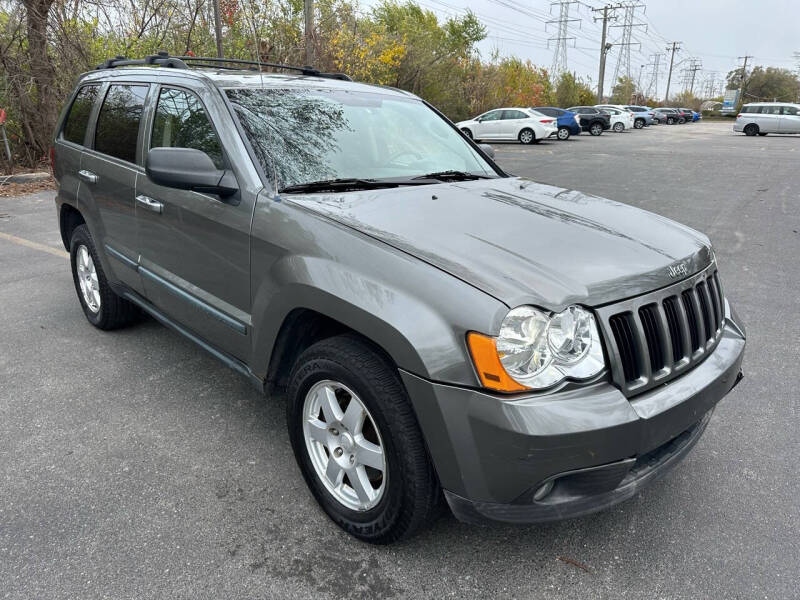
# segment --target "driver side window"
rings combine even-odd
[[[480,119],[481,122],[492,121],[499,120],[503,111],[495,110],[497,111],[492,111],[483,115]]]

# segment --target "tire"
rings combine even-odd
[[[565,141],[569,139],[570,135],[570,131],[569,128],[565,127],[560,127],[558,130],[556,138],[561,141]]]
[[[467,128],[462,128],[461,130],[464,135],[470,139],[472,140],[473,139],[473,135],[471,131]]]
[[[595,122],[590,125],[589,132],[592,136],[598,136],[602,135],[603,131],[603,125],[599,122]]]
[[[70,261],[74,284],[82,308],[89,323],[102,330],[113,330],[127,325],[136,320],[140,313],[136,306],[117,295],[111,288],[105,275],[92,238],[87,226],[83,224],[74,229],[70,243]]]
[[[622,122],[618,122],[613,125],[613,131],[616,133],[621,133],[625,130],[625,126]]]
[[[762,136],[767,136],[768,134],[764,132],[759,132],[758,135],[764,137]]]
[[[536,137],[534,131],[528,128],[524,128],[526,129],[521,130],[518,136],[518,140],[523,144],[526,145],[539,142]]]
[[[757,124],[751,123],[746,126],[743,131],[744,131],[745,135],[750,136],[756,136],[759,132],[759,128]]]
[[[644,128],[646,123],[644,119],[636,119],[634,122],[634,128],[636,129],[640,129]]]
[[[668,125],[672,125],[675,124],[675,119],[672,117],[668,117],[667,119],[667,123]]]
[[[686,119],[683,117],[679,117],[678,122],[678,124],[684,124],[686,123]]]
[[[287,423],[290,439],[298,465],[311,492],[328,516],[344,530],[362,541],[377,544],[386,544],[407,538],[437,517],[443,505],[441,490],[413,409],[395,367],[366,341],[356,335],[346,334],[326,339],[313,345],[301,354],[292,371],[287,392]],[[383,471],[353,461],[367,440],[382,451]],[[346,425],[348,408],[356,399],[362,411],[361,435],[355,428],[352,434]],[[315,401],[320,395],[324,398],[334,398],[341,414],[334,416],[335,408],[328,408],[330,419],[322,408],[314,415]],[[340,458],[334,464],[335,485],[326,476],[334,456]],[[351,472],[360,485],[353,486],[350,477]],[[363,504],[363,508],[349,506],[354,503]],[[366,492],[367,483],[372,491]]]

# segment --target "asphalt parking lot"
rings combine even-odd
[[[390,547],[372,547],[354,541],[328,520],[310,496],[295,465],[285,428],[283,399],[261,397],[245,380],[187,341],[150,320],[119,332],[103,333],[89,326],[80,310],[57,229],[52,192],[0,200],[0,598],[408,598],[799,598],[800,591],[800,409],[800,198],[800,136],[748,138],[731,133],[730,123],[698,123],[528,145],[496,144],[497,160],[510,172],[639,206],[705,231],[715,244],[723,286],[749,329],[744,382],[720,404],[705,435],[681,466],[628,502],[598,515],[543,526],[482,528],[460,524],[449,515],[409,542]]]

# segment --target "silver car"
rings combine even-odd
[[[734,132],[743,132],[749,136],[765,136],[769,133],[782,134],[800,134],[800,104],[765,102],[745,104],[738,115],[733,127]]]

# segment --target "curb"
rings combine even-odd
[[[50,179],[51,177],[49,172],[39,171],[41,172],[25,173],[17,174],[6,176],[0,175],[0,185],[7,183],[31,183],[43,181]]]

